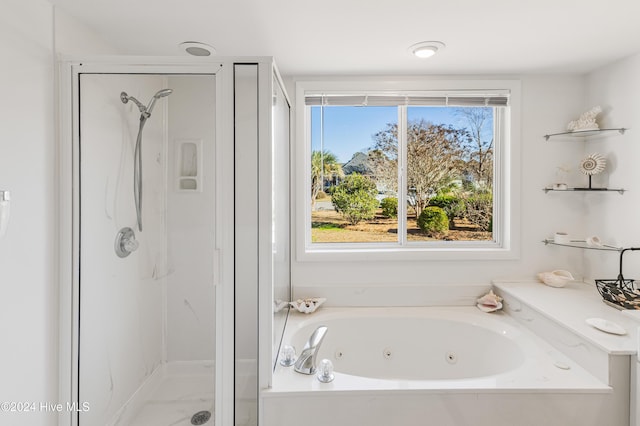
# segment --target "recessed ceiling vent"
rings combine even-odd
[[[216,54],[215,48],[207,44],[199,42],[192,41],[188,41],[180,44],[180,48],[190,55],[195,56],[210,56]]]

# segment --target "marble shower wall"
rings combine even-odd
[[[166,136],[164,118],[167,101],[162,99],[145,125],[143,136],[143,232],[137,232],[133,190],[133,153],[138,130],[140,113],[132,102],[124,105],[119,98],[122,90],[146,104],[156,91],[166,87],[165,78],[158,76],[105,75],[85,74],[81,76],[80,225],[81,268],[80,281],[80,341],[79,380],[80,400],[90,402],[91,410],[80,415],[81,424],[106,424],[121,407],[163,361],[163,306],[164,278],[166,272],[165,161]],[[123,227],[135,228],[140,247],[126,258],[119,258],[114,251],[115,234]]]
[[[169,103],[168,122],[169,126],[167,203],[168,225],[168,259],[169,273],[167,277],[167,332],[166,341],[167,361],[186,361],[213,360],[215,356],[215,290],[213,276],[215,209],[215,107],[216,85],[215,75],[193,75],[189,76],[169,76],[169,86],[174,90]],[[195,182],[196,189],[180,189],[180,177],[186,175],[196,175],[187,177]],[[181,154],[181,147],[185,142],[192,149],[198,149],[194,156],[190,156],[195,152],[185,148]]]

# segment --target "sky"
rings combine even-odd
[[[365,152],[374,145],[373,135],[378,132],[387,128],[387,124],[391,123],[395,124],[398,120],[398,108],[394,106],[374,107],[347,107],[342,106],[338,107],[324,107],[324,138],[323,149],[331,152],[336,155],[340,163],[347,163],[356,151]],[[422,118],[435,123],[450,124],[456,127],[463,127],[464,125],[460,118],[454,115],[455,108],[439,107],[409,107],[407,115],[409,121]],[[311,108],[312,128],[311,135],[312,150],[320,150],[321,142],[321,126],[320,113],[321,107],[315,105]],[[492,133],[491,128],[486,131]]]

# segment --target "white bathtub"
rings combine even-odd
[[[286,340],[300,350],[320,321],[329,329],[319,352],[319,359],[328,358],[335,364],[335,371],[356,376],[395,380],[435,380],[464,379],[489,376],[513,370],[525,363],[525,347],[517,342],[522,341],[522,335],[517,329],[495,320],[495,316],[483,315],[470,311],[434,309],[418,311],[403,310],[400,317],[398,310],[358,310],[346,318],[343,312],[323,312],[322,318],[310,318],[291,326]]]
[[[427,308],[324,308],[311,315],[291,314],[282,343],[294,345],[299,352],[314,329],[323,324],[329,327],[317,359],[330,359],[335,367],[335,380],[327,384],[319,382],[315,377],[294,372],[292,367],[277,366],[271,388],[261,393],[262,426],[284,426],[425,425],[450,426],[469,425],[530,425],[561,426],[606,424],[605,414],[598,411],[602,398],[606,398],[611,389],[503,313],[486,314],[473,307],[431,307]]]

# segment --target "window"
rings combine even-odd
[[[513,237],[513,221],[510,216],[514,201],[508,180],[513,165],[505,159],[510,151],[511,105],[512,89],[485,89],[409,90],[405,91],[306,89],[299,87],[298,99],[304,102],[305,170],[304,218],[302,230],[305,252],[420,251],[481,251],[510,249]]]
[[[391,132],[398,126],[397,107],[379,106],[356,107],[352,106],[311,106],[311,199],[311,242],[316,243],[365,243],[396,242],[398,225],[397,204],[398,179],[397,144],[393,134],[389,134],[388,154],[372,147],[372,135],[384,135],[387,130]]]

